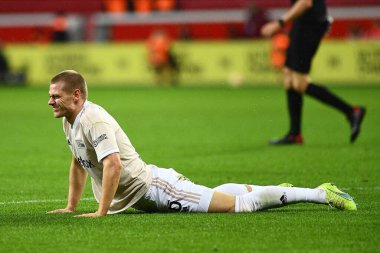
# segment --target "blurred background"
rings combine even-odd
[[[288,43],[287,35],[288,27],[281,33],[270,39],[260,38],[260,28],[266,21],[279,18],[289,6],[290,1],[270,0],[83,0],[0,0],[0,84],[11,85],[46,86],[52,76],[63,69],[75,69],[84,75],[89,85],[98,86],[247,86],[278,84],[285,51]],[[312,75],[317,76],[319,81],[335,85],[345,84],[360,85],[380,85],[380,0],[326,0],[330,14],[335,21],[314,61]]]

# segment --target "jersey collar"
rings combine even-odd
[[[88,106],[90,103],[89,101],[85,101],[85,104],[84,102],[83,107],[76,117],[76,118],[71,128],[73,129],[77,128],[76,127],[79,123],[81,116],[84,111]]]

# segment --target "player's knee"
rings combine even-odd
[[[209,205],[208,212],[214,213],[215,212],[234,212],[235,210],[235,196],[216,191],[214,191]]]
[[[307,79],[301,78],[293,78],[292,81],[292,89],[300,93],[304,93],[307,87]]]
[[[292,88],[292,79],[291,72],[288,68],[284,68],[283,73],[283,85],[285,89],[289,89]]]

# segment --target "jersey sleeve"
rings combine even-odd
[[[113,129],[109,124],[102,122],[98,122],[100,123],[95,123],[89,131],[92,144],[94,148],[99,162],[104,158],[109,155],[113,153],[119,153],[119,149],[117,143],[114,130]]]

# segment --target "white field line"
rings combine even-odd
[[[4,202],[0,202],[0,205],[6,205],[21,204],[25,204],[42,203],[59,202],[65,202],[68,200],[66,199],[47,199],[43,200],[30,200],[14,201]],[[81,201],[91,201],[91,200],[95,201],[95,199],[93,198],[82,198]]]
[[[65,202],[68,200],[66,199],[46,199],[44,200],[32,200],[14,201],[4,202],[0,202],[0,205],[4,205],[23,204],[44,203],[59,202]],[[369,190],[380,190],[380,186],[374,186],[372,187],[360,187],[344,188],[340,188],[340,189],[345,191],[356,190],[362,191]],[[93,198],[82,198],[81,201],[95,201],[95,199]]]

